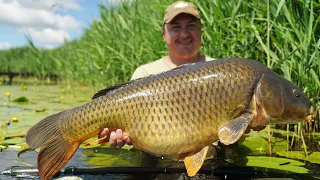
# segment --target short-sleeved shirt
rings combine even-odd
[[[136,69],[131,78],[131,80],[132,80],[148,76],[152,74],[155,74],[167,71],[172,69],[176,67],[176,65],[168,63],[169,62],[165,61],[165,57],[161,57],[163,58],[157,60],[140,66]],[[215,59],[206,56],[205,59],[207,61],[213,60]]]

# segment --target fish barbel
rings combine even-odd
[[[32,127],[26,135],[26,142],[33,148],[41,147],[38,156],[38,168],[41,179],[51,179],[70,159],[83,141],[98,134],[103,128],[116,129],[122,129],[124,133],[129,136],[135,148],[158,155],[175,157],[179,159],[184,159],[189,176],[194,176],[201,167],[209,145],[218,140],[227,145],[234,143],[241,137],[247,128],[259,128],[269,124],[294,123],[305,120],[310,120],[313,115],[311,104],[309,100],[300,88],[277,74],[257,61],[242,59],[222,59],[213,61],[184,65],[169,71],[110,87],[100,91],[94,96],[92,101],[78,107],[49,116]]]

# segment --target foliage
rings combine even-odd
[[[316,0],[301,1],[295,0],[254,0],[226,1],[220,0],[210,1],[192,0],[199,8],[201,14],[203,26],[203,40],[202,53],[215,58],[241,57],[258,60],[304,89],[310,99],[320,112],[320,59],[319,51],[320,43],[320,3]],[[40,78],[49,73],[58,74],[64,81],[70,83],[89,84],[99,88],[130,80],[131,75],[137,66],[164,56],[167,52],[162,36],[162,20],[165,7],[174,1],[168,0],[138,0],[134,1],[123,1],[117,4],[100,4],[101,19],[94,21],[81,38],[70,42],[66,42],[63,46],[52,50],[45,50],[36,48],[29,37],[29,47],[24,47],[0,51],[0,63],[5,65],[0,67],[0,71],[35,72]]]
[[[7,125],[1,122],[0,129],[0,143],[4,140],[8,130],[7,129]]]
[[[251,166],[258,167],[273,169],[287,171],[287,172],[304,173],[308,173],[309,171],[308,169],[304,167],[304,163],[294,160],[283,158],[270,157],[258,156],[247,156],[248,160],[247,166]]]
[[[12,100],[12,102],[29,102],[28,98],[24,97],[26,96],[22,96],[17,98]]]
[[[292,159],[296,159],[308,161],[312,163],[315,163],[320,164],[320,152],[313,152],[308,155],[308,157],[306,157],[302,151],[291,151],[287,152],[277,152],[278,155],[284,157]]]

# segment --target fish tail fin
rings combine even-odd
[[[78,148],[80,144],[81,143],[68,143],[68,142],[64,140],[62,136],[59,136],[54,139],[48,143],[41,147],[40,151],[38,155],[38,167],[40,178],[45,180],[48,179],[52,178],[55,174],[59,172],[74,154],[75,152]]]
[[[26,141],[28,145],[35,149],[36,148],[40,147],[61,134],[60,130],[59,129],[59,120],[63,118],[63,115],[68,112],[66,111],[62,111],[64,112],[57,113],[49,116],[39,122],[31,128],[28,131],[26,135]]]
[[[27,132],[26,136],[26,140],[27,144],[33,148],[37,148],[40,147],[40,151],[38,155],[38,168],[41,179],[49,179],[53,177],[68,161],[73,155],[81,143],[75,142],[70,143],[66,141],[63,137],[58,125],[60,119],[64,118],[64,113],[68,113],[65,111],[59,113],[49,116],[41,121],[35,125]]]

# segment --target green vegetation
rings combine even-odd
[[[29,40],[29,45],[25,47],[22,47],[14,48],[7,50],[0,50],[0,72],[13,72],[17,73],[22,72],[26,72],[35,73],[38,77],[42,77],[49,73],[57,73],[55,72],[58,71],[57,63],[52,61],[51,50],[40,50],[33,46],[32,42],[33,41]]]
[[[12,102],[18,102],[22,103],[25,102],[29,102],[28,98],[27,98],[24,96],[20,97],[17,98],[12,100]]]
[[[100,5],[101,19],[94,22],[84,33],[80,39],[69,42],[58,48],[51,50],[40,49],[35,47],[31,39],[27,37],[29,46],[0,51],[0,72],[34,72],[41,81],[49,73],[58,74],[61,86],[10,86],[3,86],[0,78],[0,101],[4,103],[0,108],[0,150],[6,148],[24,151],[27,146],[23,138],[30,127],[41,119],[49,115],[87,102],[98,89],[118,83],[129,80],[135,68],[141,64],[155,60],[168,53],[161,35],[163,12],[165,7],[174,1],[164,0],[140,0],[136,1],[125,1],[119,5]],[[192,0],[200,9],[203,25],[203,40],[202,53],[215,58],[223,58],[238,57],[258,60],[301,87],[316,106],[317,115],[316,122],[311,129],[319,131],[320,97],[320,24],[320,3],[316,0],[243,0],[235,1],[217,0],[213,1]],[[268,146],[268,134],[266,130],[259,132],[251,132],[243,142],[228,154],[236,164],[265,168],[281,170],[298,173],[306,173],[315,168],[308,163],[319,163],[319,133],[306,134],[301,130],[310,128],[304,124],[288,126],[288,131],[272,129],[271,151]],[[105,148],[105,146],[92,146],[88,147],[81,145],[81,149],[91,158],[84,160],[88,164],[98,166],[129,166],[139,164],[141,159],[141,154],[127,146],[120,151],[114,152],[108,149],[107,154],[95,153],[94,149]],[[23,97],[27,97],[28,103],[16,103],[15,100]],[[85,85],[80,88],[70,90],[70,84]],[[280,157],[265,157],[269,151]],[[301,143],[303,133],[306,140]],[[288,135],[287,141],[283,138]],[[112,156],[108,155],[110,151]]]
[[[226,1],[222,0],[210,1],[192,0],[200,9],[203,25],[203,46],[201,50],[204,54],[216,58],[238,57],[254,59],[262,62],[272,69],[303,88],[315,105],[319,115],[320,109],[320,57],[319,53],[320,41],[320,3],[315,0],[302,1],[290,0],[270,0],[262,1],[254,0]],[[64,83],[88,84],[100,88],[129,80],[134,70],[138,65],[155,60],[166,54],[166,48],[161,33],[163,13],[166,6],[173,2],[168,0],[141,0],[137,1],[125,1],[119,5],[105,4],[100,6],[101,19],[95,21],[79,40],[68,42],[56,49],[50,50],[42,50],[35,47],[29,37],[29,47],[24,47],[0,51],[0,64],[5,64],[0,67],[0,71],[27,72],[33,72],[39,77],[43,77],[49,73],[57,74]]]
[[[252,156],[247,156],[248,160],[247,166],[259,167],[264,168],[269,168],[269,172],[272,169],[281,170],[289,172],[302,173],[300,174],[307,173],[310,171],[308,169],[304,167],[304,163],[294,160],[289,159],[272,157]]]

